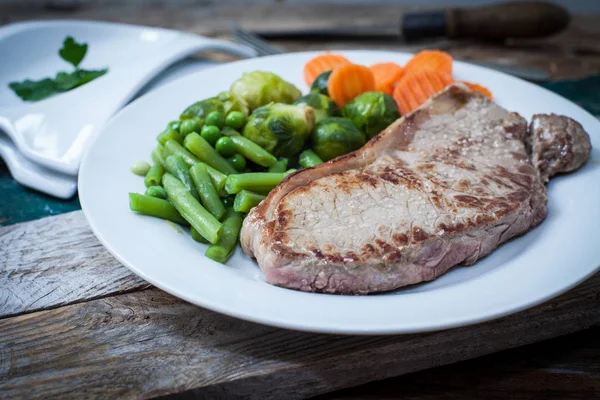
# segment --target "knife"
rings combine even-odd
[[[467,60],[467,62],[496,70],[534,82],[542,82],[550,79],[550,75],[545,71],[541,69],[514,65],[503,65],[492,63]],[[237,42],[244,44],[252,48],[256,51],[258,56],[264,56],[281,54],[283,51],[273,46],[261,38],[252,33],[238,27],[234,27],[232,31],[233,35]]]
[[[350,26],[317,28],[253,30],[253,33],[266,39],[279,40],[342,40],[402,38],[407,41],[436,37],[459,38],[471,38],[487,40],[502,40],[510,38],[538,38],[558,33],[568,26],[570,19],[569,13],[562,7],[550,3],[534,1],[530,2],[510,2],[489,6],[466,8],[448,8],[443,10],[421,11],[407,13],[401,17],[398,25],[373,27],[367,26]]]

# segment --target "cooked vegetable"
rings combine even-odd
[[[331,98],[339,107],[342,107],[357,96],[365,92],[372,91],[376,88],[373,74],[369,68],[365,66],[354,64],[342,64],[334,69],[328,81],[328,91]]]
[[[245,123],[246,119],[246,115],[244,113],[237,111],[233,111],[229,113],[228,113],[225,120],[225,125],[233,129],[237,130],[242,128]]]
[[[211,125],[215,126],[219,129],[221,129],[225,124],[225,118],[223,113],[217,111],[213,111],[208,114],[205,120],[206,125]]]
[[[216,142],[221,136],[220,131],[218,127],[214,125],[206,125],[202,128],[201,132],[201,136],[209,143],[214,146]]]
[[[245,117],[249,115],[249,110],[247,106],[242,99],[238,97],[232,93],[228,91],[220,92],[217,98],[223,102],[224,110],[224,114],[222,115],[226,115],[232,112],[241,112]]]
[[[130,210],[146,215],[156,217],[178,223],[186,225],[189,224],[168,201],[156,197],[134,193],[129,193]]]
[[[201,118],[203,121],[212,112],[216,111],[221,113],[225,113],[225,107],[224,102],[215,97],[210,98],[196,102],[185,109],[180,116],[180,120],[184,120],[192,118]]]
[[[250,110],[252,110],[272,102],[289,104],[301,96],[301,92],[293,85],[285,81],[278,76],[270,72],[258,71],[246,73],[232,84],[230,91],[244,102]]]
[[[88,46],[86,43],[78,43],[70,36],[63,41],[63,47],[59,50],[59,54],[62,59],[75,67],[75,70],[71,72],[60,72],[53,78],[45,78],[38,81],[34,81],[27,79],[21,82],[12,82],[8,85],[23,101],[38,101],[44,99],[53,95],[65,92],[85,84],[103,75],[108,72],[107,68],[99,70],[85,70],[78,67],[80,63],[86,55]]]
[[[179,131],[182,136],[185,136],[191,132],[195,132],[200,133],[204,125],[204,122],[202,118],[195,117],[181,121],[179,127]]]
[[[428,100],[430,96],[442,90],[448,85],[454,82],[452,76],[444,72],[425,68],[417,72],[406,75],[398,82],[394,91],[394,98],[401,113],[404,115],[416,109]]]
[[[312,84],[310,88],[311,93],[312,92],[316,92],[324,95],[329,96],[328,89],[327,90],[328,80],[332,72],[332,70],[328,70],[319,74]]]
[[[358,149],[366,143],[365,136],[349,119],[343,118],[330,118],[324,120],[317,124],[311,138],[313,150],[324,162]]]
[[[403,73],[403,68],[395,63],[389,62],[387,63],[377,63],[370,66],[369,68],[373,73],[375,81],[375,91],[385,93],[389,95],[393,95],[394,85],[400,79]]]
[[[198,193],[193,182],[187,165],[181,156],[177,155],[171,155],[166,158],[165,167],[166,171],[179,179],[196,199],[199,199]]]
[[[344,107],[342,111],[342,115],[350,120],[359,130],[365,134],[367,139],[369,139],[376,135],[400,117],[397,105],[393,97],[381,92],[367,92],[358,96]]]
[[[493,97],[491,91],[487,88],[479,84],[468,82],[462,81],[461,83],[465,85],[471,89],[471,90],[479,92],[488,97],[493,100]]]
[[[286,173],[270,173],[249,173],[230,175],[227,178],[225,186],[226,192],[230,194],[236,194],[243,190],[247,190],[260,193],[265,193],[271,190],[285,178]]]
[[[221,130],[221,134],[224,136],[230,137],[233,136],[241,136],[241,133],[238,131],[230,127],[226,126]]]
[[[310,150],[305,150],[300,154],[299,159],[299,164],[304,168],[309,168],[323,163],[324,162],[314,151]],[[289,170],[288,173],[290,173]],[[296,171],[291,171],[294,172]]]
[[[191,226],[190,231],[191,235],[193,240],[203,244],[207,244],[209,243],[197,230],[192,227]]]
[[[313,92],[296,100],[293,104],[298,105],[310,106],[314,110],[315,120],[315,124],[322,120],[326,118],[335,116],[339,115],[339,111],[335,103],[328,97],[319,93]]]
[[[292,157],[298,154],[302,149],[314,125],[314,112],[312,108],[293,105],[289,105],[277,103],[273,103],[256,109],[250,116],[243,130],[243,135],[269,152],[277,156]]]
[[[130,167],[131,172],[137,175],[141,176],[145,176],[148,172],[150,170],[150,166],[147,162],[143,161],[137,161],[133,163],[132,163]]]
[[[159,143],[151,153],[151,158],[154,163],[162,165],[164,169],[165,160],[164,151],[164,146]]]
[[[167,128],[172,129],[178,132],[180,132],[180,121],[178,120],[172,120],[174,121],[170,121],[167,125]]]
[[[199,162],[198,158],[193,155],[180,144],[177,141],[170,140],[165,143],[163,155],[167,156],[172,155],[177,155],[181,156],[189,168],[195,164],[195,163]]]
[[[288,163],[288,159],[286,158],[282,158],[274,164],[269,167],[268,172],[285,172],[287,168]]]
[[[222,198],[223,205],[227,208],[233,207],[235,196],[236,195],[232,195]]]
[[[218,219],[221,219],[225,212],[225,208],[222,203],[219,197],[218,192],[213,184],[206,167],[205,163],[196,163],[190,170],[190,174],[194,183],[202,204],[208,211]]]
[[[240,154],[235,154],[235,155],[229,158],[228,160],[231,165],[239,172],[243,172],[245,169],[247,164],[246,159],[245,157]]]
[[[234,155],[236,151],[236,148],[234,142],[228,137],[223,137],[219,138],[215,144],[215,148],[219,154],[220,154],[225,157],[230,157]]]
[[[423,50],[410,59],[404,67],[403,75],[405,76],[425,69],[429,69],[443,72],[449,75],[452,75],[452,66],[453,60],[450,54],[437,50]]]
[[[174,140],[180,143],[183,141],[182,137],[178,132],[173,129],[169,128],[167,128],[157,136],[157,140],[160,144],[164,145],[168,140]]]
[[[232,136],[230,139],[233,143],[235,147],[235,151],[251,161],[255,163],[264,167],[268,167],[272,165],[278,161],[274,156],[258,145],[251,140],[243,136]]]
[[[157,185],[153,186],[149,186],[146,191],[145,194],[146,195],[162,199],[167,199],[167,195],[163,188],[160,186]]]
[[[206,140],[196,133],[192,133],[187,135],[184,141],[184,146],[201,161],[204,162],[210,166],[225,174],[233,174],[237,173],[236,169],[231,166],[226,159],[221,156],[217,152]]]
[[[164,169],[162,165],[163,164],[155,163],[148,171],[145,176],[144,183],[146,187],[157,186],[155,185],[160,185],[161,180],[164,173]]]
[[[305,81],[308,86],[311,86],[318,76],[324,72],[332,70],[339,65],[351,62],[344,57],[344,56],[327,52],[319,55],[310,60],[305,64],[303,72]]]
[[[211,243],[216,243],[220,237],[222,229],[221,223],[196,200],[189,191],[184,184],[168,172],[163,177],[163,186],[168,196],[169,200],[182,217],[206,239]]]
[[[224,264],[233,252],[237,243],[242,224],[242,215],[229,208],[222,224],[223,228],[221,237],[218,242],[208,247],[205,255],[209,258]]]
[[[254,207],[258,205],[266,196],[245,190],[241,190],[235,197],[234,203],[233,207],[235,211],[239,212],[243,212],[247,213]]]

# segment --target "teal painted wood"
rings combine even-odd
[[[65,201],[56,199],[26,188],[18,184],[13,180],[4,164],[0,160],[0,226],[27,221],[80,209],[80,204],[77,196]],[[541,85],[573,101],[600,118],[600,80],[600,75],[583,79],[549,82]]]

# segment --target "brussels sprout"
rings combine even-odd
[[[209,113],[216,111],[224,114],[225,110],[224,103],[214,96],[213,98],[210,98],[196,102],[185,109],[180,116],[180,119],[183,120],[193,118],[195,117],[202,118],[203,121]]]
[[[317,77],[311,86],[310,91],[312,92],[316,92],[324,95],[329,96],[328,89],[328,79],[332,72],[332,70],[328,70],[318,75]]]
[[[312,148],[323,161],[327,161],[358,149],[364,145],[366,141],[363,133],[357,129],[349,119],[343,118],[335,117],[324,119],[316,125],[312,137]]]
[[[252,110],[272,102],[289,104],[301,96],[300,90],[290,83],[287,82],[278,76],[270,72],[256,71],[248,73],[244,73],[242,77],[235,81],[231,86],[230,91],[233,95],[242,100],[249,109]]]
[[[315,124],[326,118],[330,117],[339,116],[339,110],[334,102],[328,97],[319,93],[313,92],[296,100],[293,104],[296,105],[306,105],[312,107],[314,111],[315,117]]]
[[[248,107],[245,105],[244,101],[230,92],[226,91],[219,93],[217,99],[223,102],[224,108],[224,114],[226,115],[232,111],[242,112],[246,118],[249,113]]]
[[[358,96],[345,106],[342,111],[343,116],[350,119],[354,125],[366,135],[368,140],[379,133],[393,122],[400,117],[396,102],[391,96],[380,92],[367,92]]]
[[[273,103],[257,108],[250,116],[243,130],[243,135],[259,145],[269,152],[279,157],[286,157],[290,158],[298,154],[302,149],[314,125],[314,112],[312,108],[303,106],[289,105],[278,103]]]

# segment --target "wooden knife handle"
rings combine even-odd
[[[409,13],[404,17],[402,27],[404,36],[409,39],[438,36],[446,36],[452,38],[469,38],[498,40],[509,38],[532,38],[548,36],[559,32],[568,25],[570,18],[568,12],[563,8],[554,4],[534,1],[535,2],[512,2],[489,6],[469,8],[452,8],[441,11]]]

